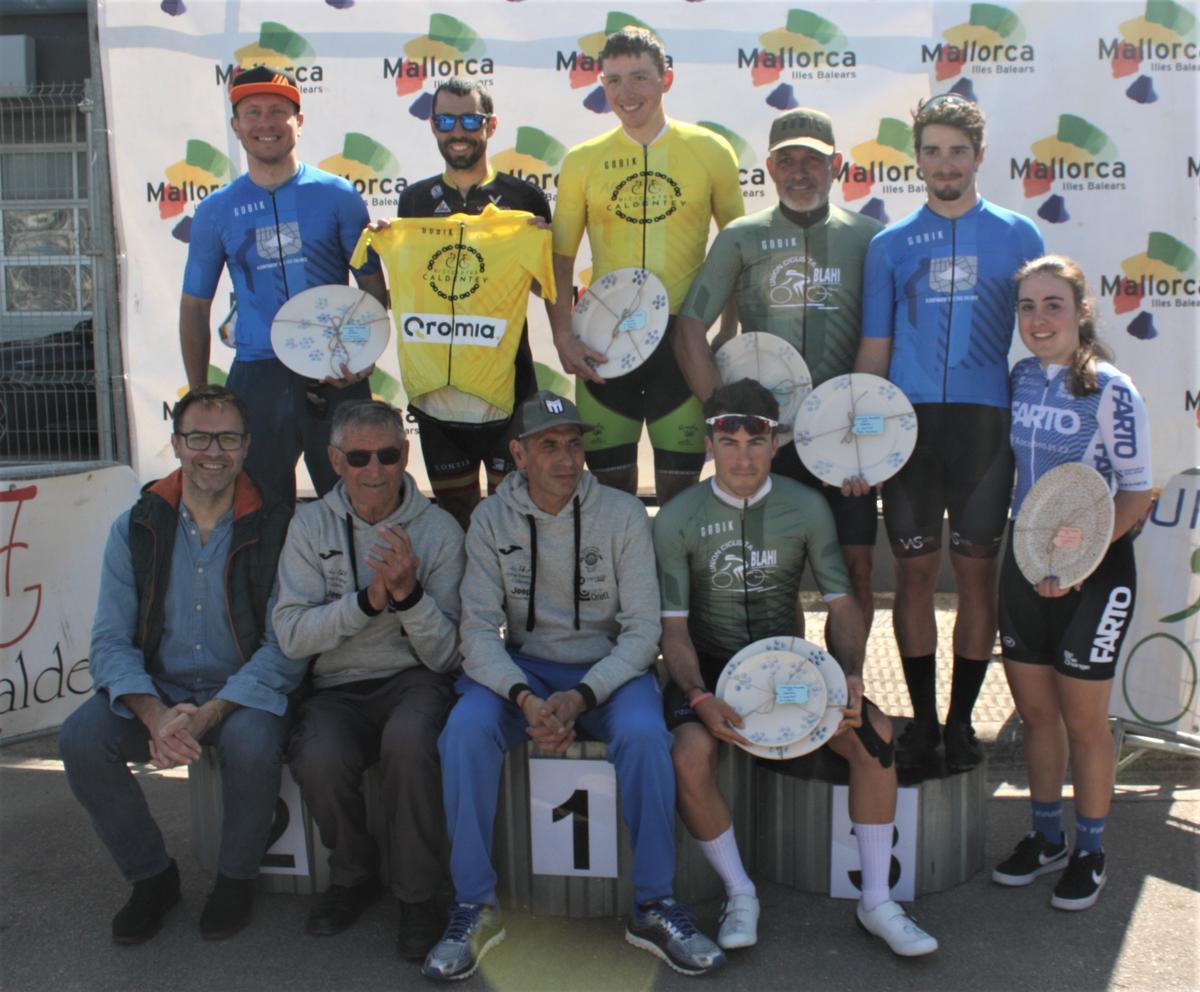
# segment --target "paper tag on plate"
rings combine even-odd
[[[880,414],[864,414],[855,416],[852,431],[853,435],[881,435],[884,431],[884,416]]]
[[[775,686],[776,697],[775,701],[776,705],[790,704],[803,705],[809,701],[809,686],[800,684],[785,684]]]
[[[1054,545],[1059,548],[1077,548],[1082,544],[1083,536],[1083,530],[1074,527],[1062,526],[1056,531],[1053,541]]]
[[[368,325],[356,324],[345,324],[340,329],[340,335],[344,343],[363,344],[369,341],[370,337],[370,328]]]
[[[646,314],[644,310],[640,310],[628,315],[618,323],[618,330],[626,332],[639,330],[646,325]]]

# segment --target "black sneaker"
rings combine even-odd
[[[1073,853],[1065,873],[1055,887],[1051,901],[1052,908],[1073,911],[1085,910],[1095,904],[1101,890],[1106,883],[1105,857],[1103,852],[1084,853],[1077,850]]]
[[[992,881],[1007,886],[1023,886],[1031,884],[1038,876],[1059,871],[1067,866],[1068,850],[1063,838],[1056,844],[1050,843],[1039,831],[1032,831],[1016,845],[1013,854],[993,869]]]
[[[230,937],[242,930],[251,919],[256,883],[256,879],[237,879],[219,874],[202,912],[199,923],[201,934],[205,939],[218,940]]]
[[[906,725],[897,742],[896,751],[896,763],[899,769],[913,769],[920,768],[934,756],[941,739],[941,732],[936,722],[930,722],[912,720]]]
[[[327,890],[319,896],[317,902],[308,915],[306,922],[306,932],[313,935],[330,936],[340,933],[353,924],[365,909],[377,899],[383,889],[377,877],[371,876],[350,886],[331,884]]]
[[[139,944],[151,938],[159,931],[165,913],[180,901],[180,882],[176,862],[171,860],[169,866],[157,875],[135,882],[129,899],[112,919],[112,933],[114,942],[123,945]]]
[[[974,769],[983,759],[983,750],[970,723],[948,722],[944,726],[943,737],[947,769],[953,772],[962,772]]]
[[[396,947],[399,957],[408,960],[424,960],[429,951],[437,944],[446,925],[446,916],[432,899],[418,903],[400,902],[400,921],[397,933]]]

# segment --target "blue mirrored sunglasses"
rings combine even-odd
[[[448,133],[454,130],[456,122],[460,124],[465,132],[478,132],[493,115],[478,113],[452,114],[439,114],[432,115],[432,120],[436,130],[441,133]]]

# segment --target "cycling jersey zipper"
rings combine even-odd
[[[956,242],[957,230],[957,218],[951,221],[952,236],[951,276],[948,311],[947,339],[943,364],[943,403],[948,402],[948,387],[949,361],[953,331],[953,320],[954,296],[957,274],[957,246]]]
[[[643,144],[643,177],[642,210],[641,269],[646,270],[647,252],[646,245],[648,221],[648,191],[650,179],[649,162],[649,146]]]
[[[451,314],[451,330],[448,355],[447,376],[447,387],[452,383],[453,350],[454,346],[456,321],[457,281],[461,262],[465,228],[464,222],[459,222],[459,235],[455,257],[455,265],[452,280],[450,296]]]
[[[809,283],[806,277],[802,297],[802,312],[800,346],[799,350],[802,356],[807,360],[807,308]],[[801,228],[803,242],[804,260],[804,268],[806,275],[811,273],[811,259],[808,242],[808,228]]]
[[[290,299],[290,291],[288,283],[280,230],[280,220],[276,201],[275,190],[269,191],[272,202],[275,224],[278,259],[280,266],[284,287],[284,291],[285,299]]]
[[[746,559],[746,542],[745,531],[746,513],[749,500],[744,498],[741,510],[740,519],[741,544],[743,597],[746,626],[747,644],[754,643],[754,638],[752,632],[747,574],[750,568]]]

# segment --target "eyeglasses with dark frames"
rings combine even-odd
[[[215,438],[220,451],[235,451],[242,448],[249,432],[235,432],[229,431],[216,433],[199,431],[185,432],[176,432],[176,436],[181,437],[186,448],[195,451],[209,450]]]

